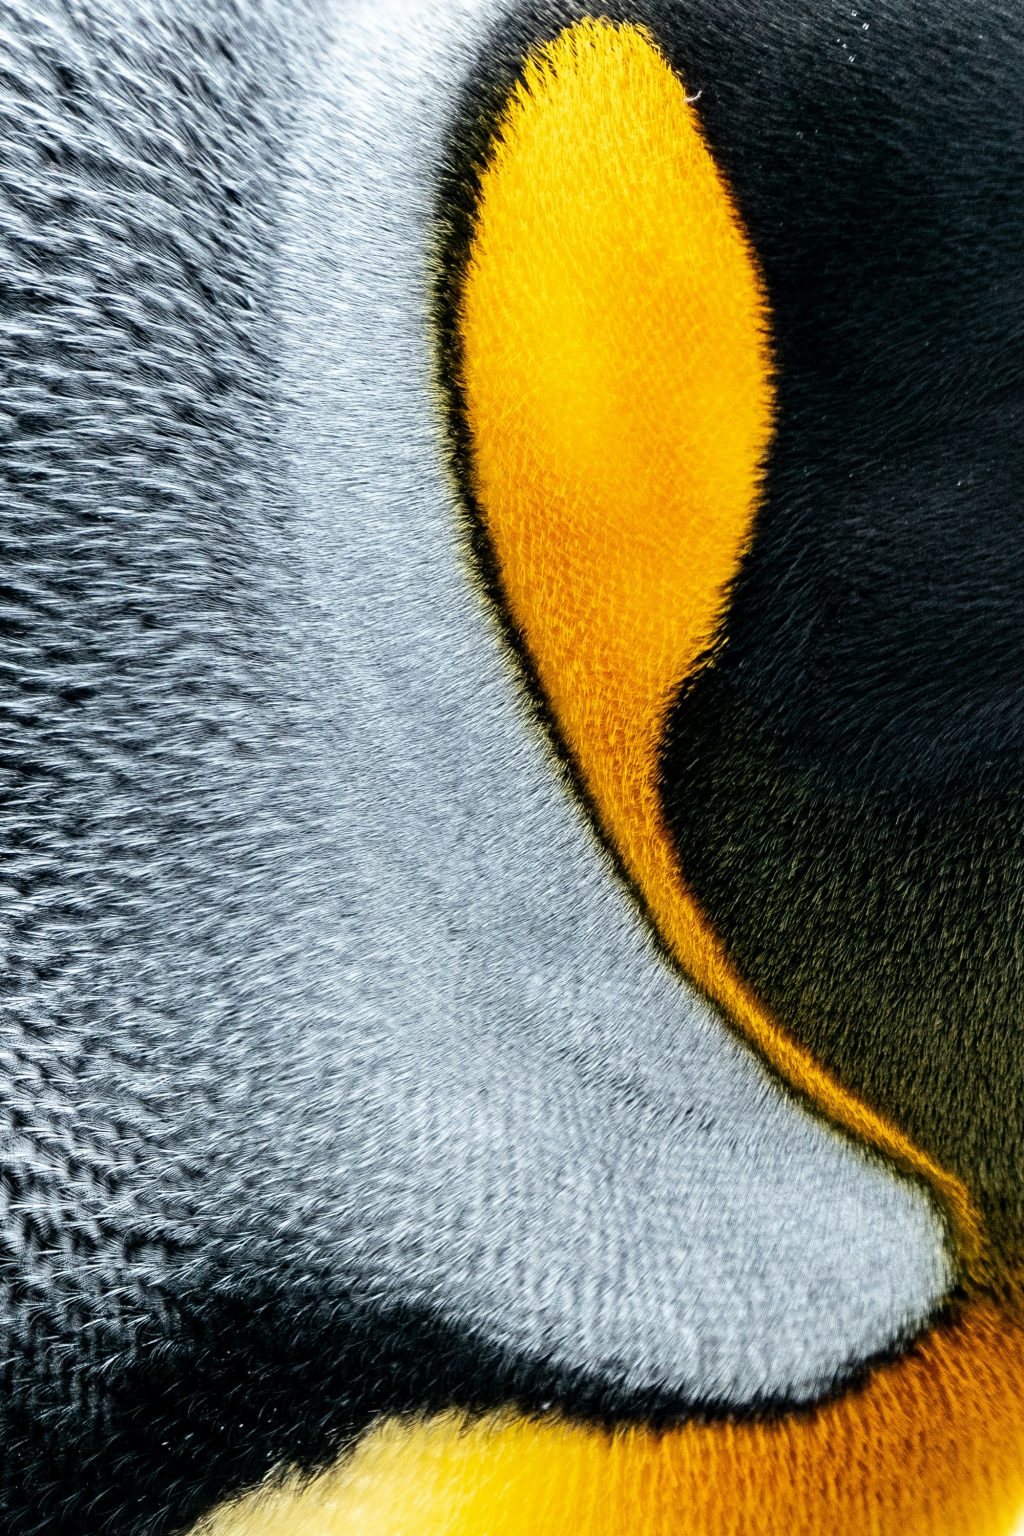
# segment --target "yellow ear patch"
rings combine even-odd
[[[507,107],[482,179],[475,233],[461,301],[462,379],[476,494],[499,563],[507,604],[528,645],[563,736],[580,766],[596,807],[631,867],[651,878],[653,854],[643,846],[657,817],[656,750],[665,709],[716,631],[730,580],[750,539],[773,414],[766,307],[755,262],[682,86],[649,38],[638,27],[584,21],[532,55]]]
[[[640,1429],[607,1433],[548,1420],[538,1422],[504,1415],[469,1421],[451,1413],[424,1422],[386,1421],[364,1438],[351,1458],[312,1483],[266,1489],[220,1511],[193,1536],[1011,1536],[1024,1507],[1024,1334],[981,1304],[962,1325],[929,1338],[915,1354],[878,1373],[864,1389],[817,1411],[766,1424],[689,1424],[662,1434]]]
[[[931,1184],[951,1213],[968,1271],[983,1269],[978,1221],[963,1185],[916,1149],[894,1126],[849,1094],[777,1026],[737,977],[685,883],[658,791],[659,752],[668,708],[713,641],[756,518],[763,461],[772,431],[773,390],[766,300],[755,258],[683,86],[646,31],[636,26],[584,20],[532,54],[505,108],[481,181],[475,229],[459,300],[460,378],[474,496],[499,568],[505,603],[596,814],[667,944],[689,977],[710,994],[780,1072],[832,1118]]]

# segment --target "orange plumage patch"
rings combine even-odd
[[[386,1421],[364,1439],[351,1459],[316,1481],[266,1490],[214,1516],[194,1536],[1010,1536],[1024,1508],[1024,1334],[989,1306],[978,1306],[962,1324],[932,1336],[912,1356],[876,1374],[866,1387],[823,1409],[773,1423],[688,1425],[660,1434],[636,1428],[611,1434],[551,1421],[534,1422],[505,1415],[468,1422],[453,1413],[423,1422]]]

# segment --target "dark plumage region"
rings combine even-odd
[[[659,12],[659,31],[701,94],[700,111],[761,261],[774,318],[779,413],[755,538],[735,586],[712,661],[678,699],[664,743],[664,796],[688,881],[743,976],[791,1034],[975,1192],[1006,1266],[1024,1258],[1024,1055],[1020,1040],[1024,899],[1024,337],[1024,16],[1010,4],[866,4],[823,7],[792,1],[760,12],[723,4],[700,7],[707,24],[691,31],[677,6]],[[757,71],[721,67],[724,47],[756,51]]]
[[[754,543],[734,587],[710,664],[683,691],[668,726],[662,762],[665,800],[687,879],[742,975],[797,1041],[975,1191],[1006,1263],[1024,1254],[1024,1059],[1018,1037],[1024,874],[1024,574],[1020,504],[1024,483],[1024,20],[1006,3],[868,3],[820,6],[799,0],[756,10],[739,0],[604,7],[611,17],[645,22],[691,92],[762,267],[773,320],[778,416]],[[445,193],[456,273],[471,229],[474,159],[528,48],[586,12],[576,5],[520,9],[495,32],[485,78],[471,83]],[[459,468],[468,460],[456,411]]]
[[[187,1290],[140,1298],[133,1320],[108,1315],[87,1350],[71,1328],[60,1339],[52,1323],[40,1316],[36,1341],[22,1340],[23,1358],[8,1362],[4,1375],[4,1453],[0,1475],[1,1529],[22,1536],[68,1536],[85,1530],[117,1536],[162,1536],[187,1530],[220,1502],[247,1491],[272,1474],[316,1473],[332,1466],[375,1420],[389,1415],[437,1413],[455,1404],[471,1413],[512,1406],[526,1414],[539,1414],[556,1402],[570,1401],[575,1413],[608,1426],[628,1412],[622,1394],[596,1374],[589,1380],[548,1363],[524,1357],[422,1309],[372,1305],[283,1267],[265,1281],[244,1263],[226,1272],[206,1265],[193,1272]],[[651,1393],[628,1404],[629,1416],[658,1425],[678,1416],[678,1399]],[[864,1362],[850,1380],[861,1380],[875,1362]]]

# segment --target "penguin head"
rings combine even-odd
[[[1008,1536],[1024,1504],[1020,1054],[1015,1043],[1020,898],[1017,511],[1021,403],[1022,22],[1006,1],[645,0],[603,9],[485,0],[32,3],[0,19],[12,65],[0,79],[6,512],[3,980],[0,1511],[13,1532],[223,1536],[732,1536]]]

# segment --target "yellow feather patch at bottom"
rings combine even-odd
[[[910,1357],[875,1373],[870,1382],[832,1405],[766,1423],[689,1424],[662,1433],[636,1428],[610,1433],[551,1420],[532,1421],[506,1414],[471,1421],[452,1413],[424,1421],[385,1420],[337,1468],[308,1483],[266,1488],[210,1518],[193,1536],[1010,1536],[1024,1511],[1024,1334],[991,1306],[977,1305],[963,1322],[930,1336]]]

